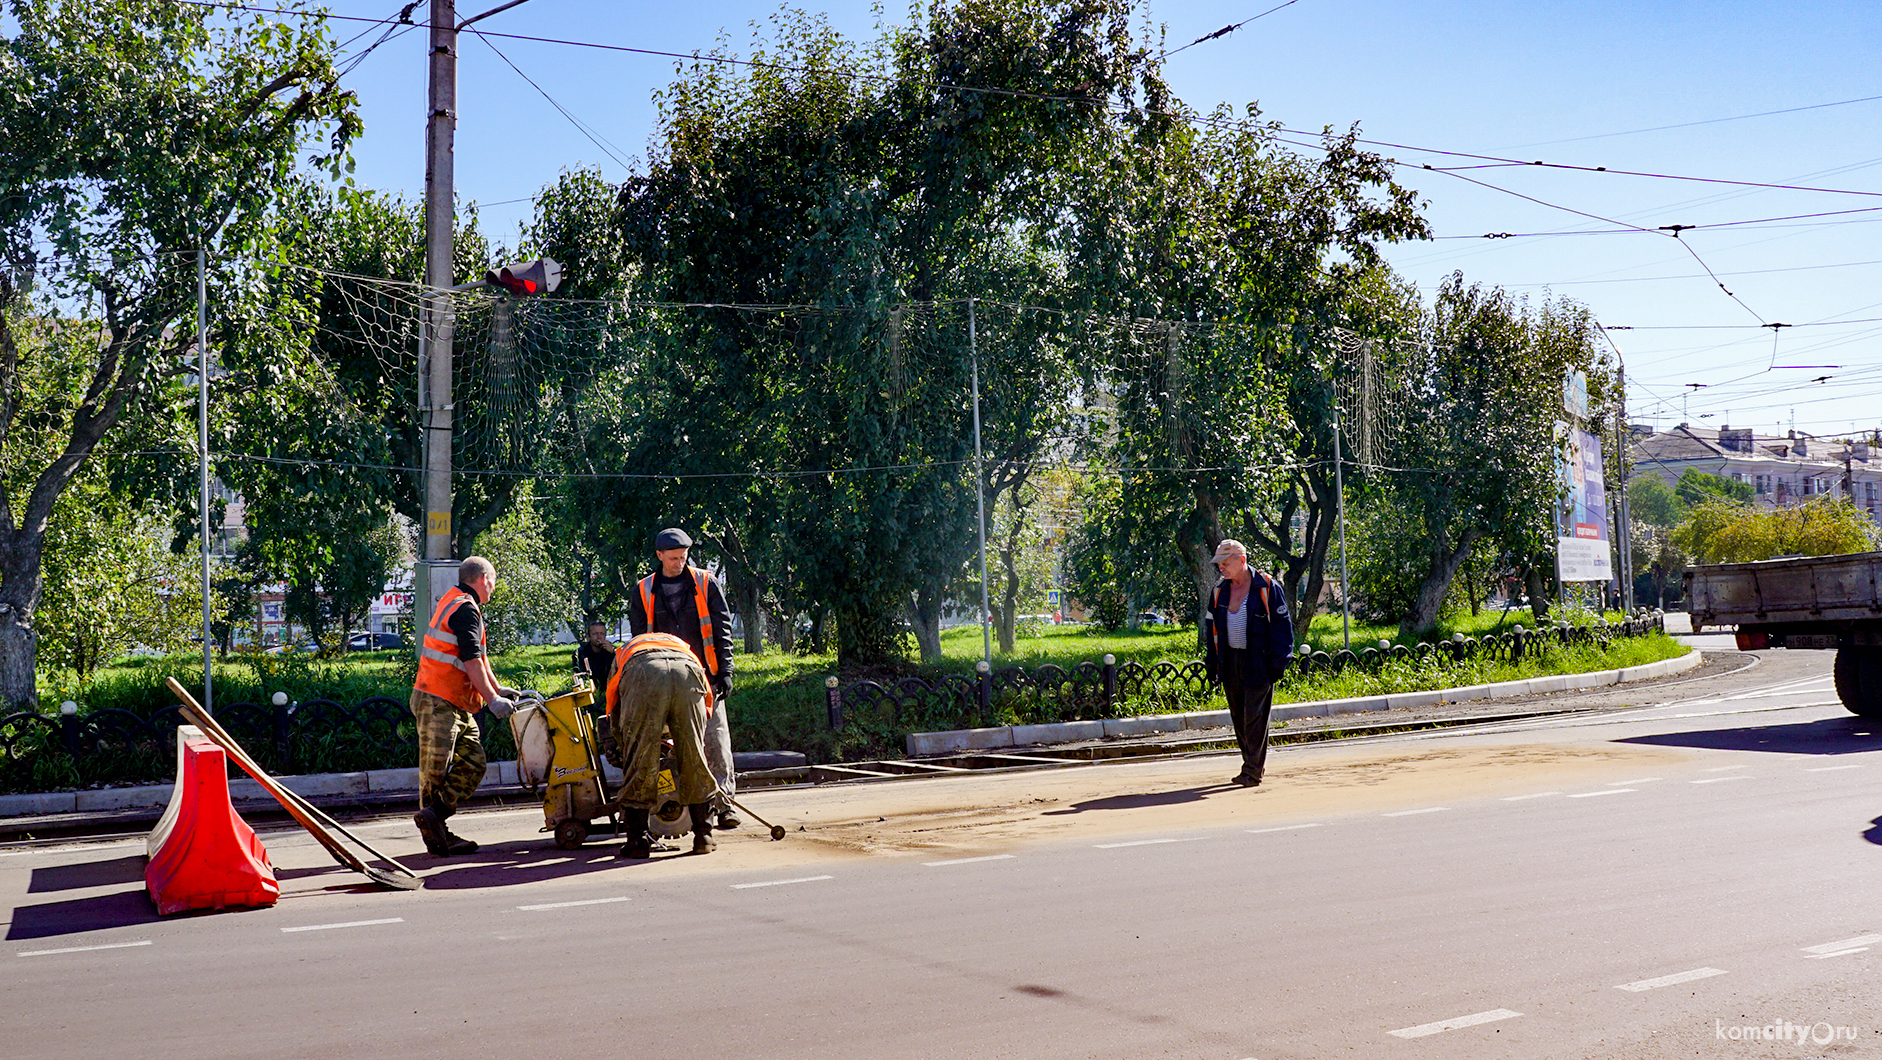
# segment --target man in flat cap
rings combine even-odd
[[[653,632],[675,635],[689,646],[705,671],[715,700],[704,734],[706,757],[715,781],[726,796],[735,795],[735,779],[726,702],[734,667],[730,612],[721,584],[712,574],[688,562],[693,541],[683,529],[670,528],[660,531],[655,540],[656,568],[639,582],[629,605],[630,631],[635,636]],[[715,796],[713,805],[719,829],[731,829],[741,824],[729,805]]]
[[[1262,783],[1268,746],[1274,683],[1283,675],[1291,659],[1293,635],[1286,599],[1279,582],[1249,564],[1246,547],[1239,541],[1223,538],[1214,554],[1214,564],[1221,576],[1210,597],[1205,663],[1209,680],[1223,687],[1243,765],[1232,781],[1252,788]]]

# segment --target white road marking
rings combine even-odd
[[[71,947],[33,951],[25,951],[18,953],[18,957],[27,957],[139,947],[152,945],[152,941],[146,940],[129,942]]]
[[[1866,948],[1876,943],[1882,943],[1882,934],[1870,934],[1862,936],[1803,948],[1806,953],[1822,955],[1834,955],[1847,952],[1853,952],[1853,948]]]
[[[1746,775],[1733,775],[1727,776],[1714,777],[1689,781],[1690,784],[1706,784],[1710,783],[1743,779],[1754,779]]]
[[[1585,798],[1633,792],[1638,789],[1619,787],[1588,792],[1569,794],[1567,798]]]
[[[731,885],[732,889],[743,889],[784,885],[835,879],[830,875],[815,876],[738,884]]]
[[[1497,1009],[1474,1014],[1387,1032],[1392,1036],[1409,1039],[1461,1028],[1517,1017],[1522,1014],[1506,1009]]]
[[[1443,807],[1430,807],[1418,809],[1386,813],[1381,816],[1396,817],[1446,811],[1450,807]]]
[[[1735,765],[1718,767],[1714,767],[1703,770],[1703,772],[1711,773],[1726,772],[1746,768],[1748,766],[1742,765]]]
[[[1322,826],[1318,823],[1304,823],[1291,825],[1257,829],[1250,829],[1244,830],[1251,834],[1258,834],[1303,829]]]
[[[1725,970],[1705,967],[1655,978],[1617,985],[1616,989],[1633,992],[1639,992],[1726,974]]]
[[[1835,771],[1864,768],[1862,764],[1850,764],[1825,767],[1812,767],[1802,770],[1810,772]]]
[[[968,857],[923,863],[924,866],[933,867],[984,862],[1014,858],[1016,855],[1006,854]]]
[[[283,933],[289,933],[326,930],[397,923],[403,923],[403,918],[385,918],[370,920],[290,927],[284,927],[280,929]]]
[[[1196,836],[1198,837],[1164,838],[1094,845],[1095,849],[1112,849],[1139,846],[1198,841],[1209,837]]]
[[[1851,949],[1841,950],[1825,953],[1809,955],[1806,959],[1826,959],[1856,953],[1867,952],[1870,947],[1857,947]]]
[[[1553,796],[1563,794],[1558,791],[1548,791],[1509,797],[1505,797],[1500,801],[1521,801],[1531,799]]]
[[[517,906],[517,910],[530,911],[546,910],[616,903],[630,901],[631,897],[623,896],[606,898],[525,905]]]
[[[1612,786],[1625,786],[1659,781],[1662,778],[1654,777],[1648,777],[1631,780],[1618,782],[1614,782]]]

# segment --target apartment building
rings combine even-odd
[[[1820,495],[1848,495],[1882,526],[1882,440],[1872,435],[1868,440],[1828,439],[1794,431],[1781,435],[1761,435],[1748,428],[1680,426],[1660,433],[1643,424],[1630,427],[1632,474],[1656,473],[1671,485],[1689,468],[1752,485],[1756,502],[1767,507],[1800,503]]]

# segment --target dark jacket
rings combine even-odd
[[[702,639],[697,611],[695,586],[690,569],[678,579],[667,579],[656,570],[652,572],[653,614],[650,618],[642,602],[638,582],[629,594],[628,615],[631,633],[636,636],[649,632],[669,633],[686,641],[707,671],[716,693],[722,696],[729,687],[734,664],[729,605],[717,578],[708,573],[706,577],[706,597],[711,623],[717,667],[709,663]],[[679,597],[678,615],[668,612],[663,604],[662,584],[675,581],[684,581]]]
[[[1266,665],[1246,667],[1243,672],[1245,686],[1272,684],[1284,674],[1292,658],[1293,636],[1290,616],[1281,584],[1266,574],[1250,567],[1254,583],[1243,606],[1248,609],[1248,645]],[[1207,620],[1205,665],[1211,685],[1221,682],[1221,655],[1227,650],[1227,625],[1230,582],[1224,577],[1212,591]],[[1267,600],[1263,606],[1263,589]]]

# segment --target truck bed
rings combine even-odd
[[[1878,580],[1882,573],[1882,551],[1835,556],[1794,558],[1735,564],[1702,565],[1687,571],[1684,577],[1695,632],[1705,626],[1818,626],[1824,633],[1867,626],[1882,619],[1882,594]]]

